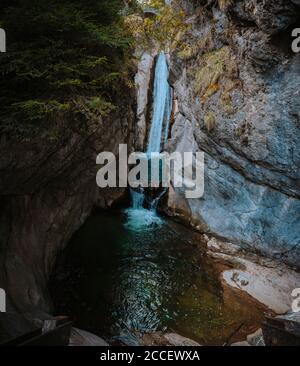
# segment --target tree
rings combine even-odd
[[[22,131],[32,128],[49,127],[49,122],[56,121],[67,114],[73,116],[79,113],[92,112],[97,115],[107,114],[113,107],[121,86],[130,82],[128,77],[132,40],[129,33],[125,30],[123,21],[125,4],[122,0],[1,0],[0,26],[6,30],[7,38],[7,54],[1,54],[0,63],[0,127],[3,132],[8,132],[13,128]],[[127,13],[136,2],[126,1]]]

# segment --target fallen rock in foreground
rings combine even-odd
[[[101,338],[93,334],[83,330],[76,328],[72,328],[71,333],[70,339],[69,346],[108,346],[110,345]]]
[[[150,332],[152,333],[147,333],[142,336],[140,343],[141,346],[191,346],[189,347],[197,346],[201,346],[200,344],[195,341],[175,333]]]
[[[263,325],[263,335],[267,346],[300,346],[300,312],[290,312],[288,314],[271,318],[267,317],[266,321]]]

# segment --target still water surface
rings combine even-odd
[[[83,226],[74,236],[57,264],[50,288],[54,301],[56,313],[70,316],[75,321],[77,326],[95,333],[112,342],[134,345],[138,343],[138,337],[145,332],[161,330],[172,331],[206,345],[221,345],[228,340],[233,333],[249,332],[259,325],[263,317],[262,311],[247,300],[221,284],[215,262],[206,257],[200,235],[180,225],[157,216],[155,212],[144,209],[132,209],[99,213],[91,216]]]

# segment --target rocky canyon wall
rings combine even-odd
[[[74,121],[64,121],[59,130],[57,139],[39,135],[27,141],[15,139],[13,135],[9,138],[2,139],[0,147],[1,201],[0,230],[0,287],[6,289],[7,299],[7,313],[0,318],[0,332],[7,332],[6,337],[14,336],[27,330],[31,326],[26,320],[49,318],[51,311],[51,302],[48,297],[47,282],[57,255],[65,246],[72,235],[85,221],[95,206],[108,208],[126,192],[118,189],[99,189],[96,184],[96,156],[103,151],[111,151],[117,155],[120,142],[131,144],[133,137],[133,127],[135,116],[135,98],[133,90],[127,90],[124,100],[120,101],[116,111],[104,118],[92,119],[80,128]],[[22,318],[15,315],[22,314]]]
[[[182,1],[190,28],[181,38],[183,46],[171,52],[170,65],[170,82],[174,89],[176,111],[168,147],[168,151],[205,151],[205,192],[203,198],[186,200],[181,189],[170,189],[167,205],[168,214],[179,217],[198,229],[263,254],[281,259],[298,267],[300,262],[300,192],[299,188],[300,160],[300,56],[291,51],[291,33],[293,28],[299,27],[300,14],[299,1],[271,1],[220,1],[222,10],[212,1]]]

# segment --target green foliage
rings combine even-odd
[[[171,5],[165,5],[164,0],[150,0],[145,2],[144,3],[146,8],[150,8],[157,11],[156,15],[143,16],[138,14],[134,14],[126,18],[126,23],[129,30],[135,39],[137,44],[141,47],[145,49],[149,48],[150,50],[154,46],[160,46],[162,50],[168,48],[175,49],[179,45],[183,34],[190,28],[185,22],[185,15],[178,1],[174,0]]]
[[[27,100],[27,101],[15,103],[11,107],[15,109],[14,117],[16,118],[20,117],[25,120],[36,121],[41,120],[55,113],[68,111],[70,108],[70,104],[62,104],[54,100],[48,100],[47,102],[39,100]]]
[[[7,33],[7,53],[0,56],[0,129],[7,130],[13,125],[25,125],[45,121],[48,128],[51,120],[57,121],[57,114],[72,113],[74,116],[84,108],[95,110],[100,114],[108,113],[113,107],[115,99],[119,96],[122,87],[127,88],[130,83],[130,54],[133,39],[124,26],[122,10],[129,13],[134,1],[127,1],[126,7],[124,0],[1,0],[0,23]]]

